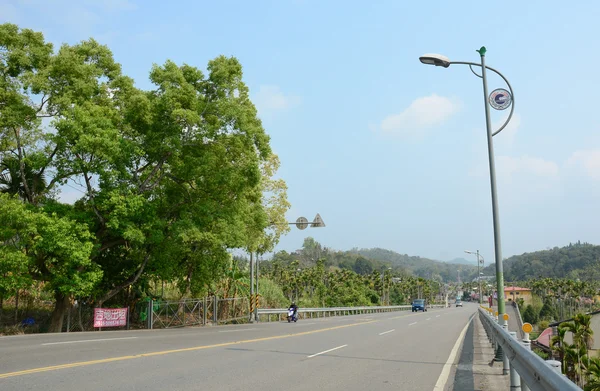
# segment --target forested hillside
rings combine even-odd
[[[561,248],[557,247],[556,248],[517,255],[507,258],[504,262],[504,270],[505,280],[510,281],[522,281],[536,278],[566,278],[575,280],[578,279],[585,281],[596,280],[600,280],[600,246],[587,243],[576,242]],[[493,273],[493,264],[486,268],[486,273]]]
[[[271,262],[278,262],[284,264],[288,264],[294,261],[298,261],[301,268],[315,266],[317,259],[324,259],[326,267],[351,270],[361,275],[367,275],[375,271],[381,271],[391,267],[395,276],[412,276],[440,280],[448,282],[457,280],[459,269],[462,280],[468,280],[476,277],[476,265],[461,265],[437,261],[417,256],[411,256],[380,248],[366,249],[354,248],[348,251],[337,251],[323,246],[310,237],[305,239],[302,248],[294,252],[290,253],[283,251],[277,253],[272,257]]]

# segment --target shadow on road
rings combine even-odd
[[[471,321],[466,333],[461,351],[461,353],[454,378],[453,391],[459,391],[474,390],[475,388],[474,384],[473,369],[474,343],[474,321]]]

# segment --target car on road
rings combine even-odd
[[[456,299],[456,307],[463,307],[463,304],[461,299]]]
[[[427,311],[425,299],[414,299],[412,303],[412,312],[422,311],[425,312]]]

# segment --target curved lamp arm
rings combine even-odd
[[[486,66],[486,69],[490,70],[500,76],[504,80],[508,87],[510,91],[512,100],[510,113],[507,119],[501,127],[492,134],[494,136],[501,132],[509,123],[513,115],[515,102],[514,101],[514,93],[511,85],[507,78],[497,70],[489,66]],[[469,65],[470,67],[475,66],[481,67],[481,64],[477,63],[469,62],[453,61],[448,63],[449,65],[454,64],[465,65]]]

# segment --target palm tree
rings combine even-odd
[[[13,195],[17,195],[24,200],[35,203],[45,190],[47,185],[43,171],[36,171],[27,164],[24,165],[24,173],[30,194],[27,194],[26,188],[22,180],[20,163],[18,159],[13,157],[5,157],[0,163],[0,192],[7,193]]]
[[[579,352],[575,344],[571,344],[565,343],[564,348],[564,358],[565,362],[564,364],[565,370],[564,374],[571,380],[577,384],[578,384],[578,374],[580,373],[578,364],[579,358]]]
[[[574,367],[574,372],[577,378],[577,383],[583,386],[585,382],[584,368],[589,366],[588,350],[593,346],[593,331],[591,328],[591,316],[586,314],[576,314],[572,322],[565,323],[563,327],[568,331],[572,333],[573,341],[573,350],[570,354],[570,358]]]
[[[568,329],[564,327],[560,326],[557,329],[557,335],[552,337],[551,342],[552,351],[559,355],[558,356],[559,360],[562,364],[562,372],[566,374],[566,370],[567,370],[566,366],[565,353],[565,336]]]
[[[588,380],[584,388],[584,391],[600,391],[600,357],[594,357],[589,359],[589,363],[587,368],[586,373]]]

